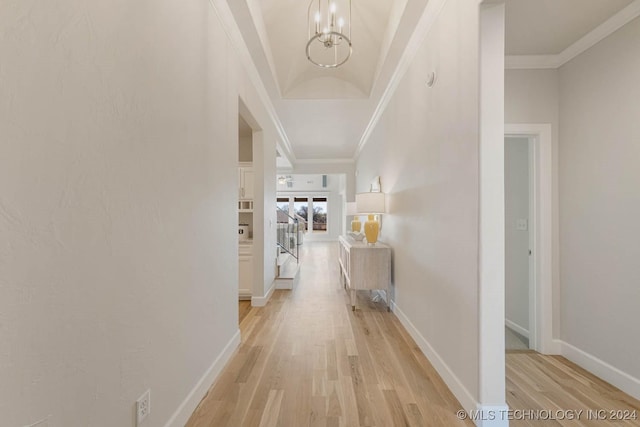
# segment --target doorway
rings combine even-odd
[[[535,299],[535,290],[533,274],[533,254],[531,249],[535,227],[533,211],[534,206],[532,173],[533,169],[533,140],[526,136],[506,136],[505,142],[505,264],[505,350],[525,350],[530,348],[530,331],[535,328],[535,320],[532,315],[535,309],[532,305]]]
[[[528,241],[527,260],[523,261],[522,251],[518,253],[521,269],[527,271],[528,280],[526,280],[528,292],[523,293],[529,298],[520,312],[527,311],[526,315],[518,317],[520,324],[511,316],[508,297],[506,297],[505,328],[518,331],[517,326],[523,326],[519,333],[528,339],[527,348],[543,354],[559,354],[557,345],[552,336],[553,315],[552,306],[552,248],[553,244],[552,227],[552,133],[550,124],[506,124],[505,129],[505,192],[507,189],[508,157],[507,146],[509,140],[521,143],[520,150],[527,152],[528,210],[519,209],[519,214],[506,221],[506,231],[514,234],[519,233],[523,241]],[[505,235],[506,250],[505,257],[505,268],[510,275],[509,270],[515,268],[510,262],[511,251]],[[526,151],[522,145],[527,145]],[[517,294],[511,292],[512,297]],[[506,287],[511,286],[505,282]],[[528,337],[523,332],[528,332]]]

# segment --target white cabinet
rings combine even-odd
[[[352,309],[355,310],[356,294],[356,290],[386,290],[387,306],[389,310],[389,299],[390,295],[389,290],[391,278],[391,251],[390,247],[382,243],[378,242],[372,247],[365,242],[357,241],[349,237],[339,236],[339,260],[342,277],[344,281],[344,285],[350,292]]]
[[[247,163],[245,164],[241,163],[238,169],[239,195],[239,200],[253,200],[254,196],[254,173],[253,168],[251,163]]]
[[[253,266],[252,243],[244,243],[239,245],[239,299],[250,299],[252,295],[253,279]]]

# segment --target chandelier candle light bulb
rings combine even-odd
[[[350,58],[352,53],[351,30],[351,0],[310,0],[308,11],[308,42],[306,48],[307,59],[317,66],[324,68],[335,68],[341,66]]]

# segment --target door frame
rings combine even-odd
[[[533,268],[530,272],[530,277],[533,281],[529,294],[529,348],[544,354],[555,354],[553,339],[553,323],[552,250],[553,242],[552,231],[553,201],[552,178],[552,131],[551,124],[505,124],[505,137],[525,137],[530,141],[531,163],[530,200],[532,204],[530,221],[533,225],[533,231],[530,235],[530,242]]]

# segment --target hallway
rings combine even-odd
[[[471,421],[463,422],[455,418],[460,405],[393,314],[387,312],[384,303],[373,303],[365,291],[359,295],[357,312],[350,311],[347,295],[339,281],[337,258],[337,243],[317,243],[302,245],[303,264],[299,285],[292,291],[276,291],[266,308],[252,308],[241,323],[242,345],[188,422],[188,427],[219,426],[417,426],[471,426]]]

